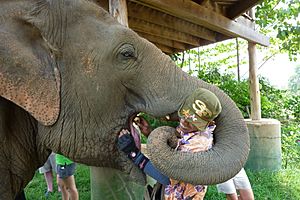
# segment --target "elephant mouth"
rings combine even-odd
[[[127,126],[134,139],[136,145],[140,150],[141,146],[141,132],[137,124],[137,120],[136,122],[137,117],[139,117],[139,113],[133,113],[128,119],[128,121]],[[170,113],[164,116],[166,120],[176,121],[180,120],[178,118],[177,111],[175,112]]]
[[[134,114],[130,116],[132,117],[129,117],[128,123],[131,135],[133,136],[136,146],[140,149],[141,145],[140,137],[140,133],[139,131],[135,126],[137,125],[134,125],[134,121],[137,116],[137,113]]]

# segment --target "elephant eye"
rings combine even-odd
[[[136,57],[135,52],[135,51],[134,47],[130,44],[125,44],[121,46],[119,50],[118,57],[121,60],[126,60],[131,59]]]
[[[126,58],[134,57],[134,52],[130,51],[124,51],[120,53],[122,54],[122,56]]]

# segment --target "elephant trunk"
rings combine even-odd
[[[144,112],[154,116],[164,116],[178,110],[181,105],[186,97],[199,86],[196,79],[185,73],[171,60],[169,56],[162,54],[162,52],[157,50],[157,48],[152,44],[147,42],[145,49],[149,49],[143,61],[144,65],[140,67],[141,73],[139,73],[131,87],[141,98],[138,99],[138,101],[128,101],[133,103],[132,104],[138,112]]]
[[[161,127],[154,130],[148,138],[147,151],[151,160],[156,167],[169,177],[176,180],[180,180],[194,184],[204,184],[204,185],[221,183],[231,178],[240,171],[247,159],[250,146],[249,141],[249,137],[245,122],[241,113],[235,104],[226,94],[216,87],[200,80],[195,81],[195,79],[191,78],[193,83],[186,83],[193,88],[200,87],[206,88],[216,94],[220,100],[223,110],[215,121],[217,126],[214,132],[214,143],[213,148],[205,152],[199,152],[195,153],[189,152],[183,152],[177,151],[169,145],[168,141],[174,134],[175,130],[169,127]]]

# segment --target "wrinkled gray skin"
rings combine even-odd
[[[89,165],[120,169],[128,174],[134,174],[135,181],[139,179],[136,169],[116,148],[117,133],[124,127],[128,127],[128,118],[134,114],[141,111],[156,116],[163,116],[176,111],[187,95],[196,88],[203,87],[212,91],[220,98],[223,110],[216,122],[215,145],[211,151],[190,154],[177,152],[167,145],[168,138],[173,129],[164,127],[154,131],[149,140],[149,151],[155,165],[168,176],[189,182],[211,184],[221,182],[228,179],[237,173],[243,165],[247,157],[249,148],[248,135],[242,116],[233,102],[221,91],[216,87],[191,77],[182,71],[165,55],[153,45],[129,29],[118,24],[109,14],[93,3],[81,0],[25,1],[11,1],[1,0],[0,5],[0,95],[0,175],[0,199],[12,199],[32,178],[36,169],[43,164],[51,151],[61,153],[75,161]],[[190,174],[186,174],[184,170],[188,165]]]

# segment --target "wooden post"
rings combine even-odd
[[[239,45],[238,38],[236,38],[236,43],[237,57],[237,70],[238,82],[240,82],[240,66],[239,51]]]
[[[261,119],[261,105],[259,85],[259,81],[257,77],[258,65],[257,67],[256,46],[258,44],[248,41],[249,65],[249,76],[250,98],[251,110],[250,119],[246,121],[247,127],[249,131],[250,141],[250,150],[246,165],[244,166],[248,169],[255,170],[267,170],[272,171],[281,169],[281,134],[280,121],[273,119]],[[250,17],[254,18],[254,9],[251,9],[249,13]]]
[[[250,97],[250,101],[251,111],[250,118],[253,120],[261,120],[261,102],[260,98],[259,81],[257,77],[257,63],[256,48],[256,44],[252,42],[248,41],[248,45],[249,63],[249,77]],[[254,19],[255,13],[254,15],[255,11],[254,9],[250,9],[249,12],[249,16]]]
[[[251,114],[250,118],[253,120],[261,120],[261,104],[260,97],[259,82],[257,76],[257,67],[256,58],[257,60],[256,53],[256,44],[248,41],[249,64],[249,80],[250,94]]]
[[[119,23],[123,25],[128,27],[128,14],[126,0],[109,0],[109,13],[115,18],[116,18]]]

